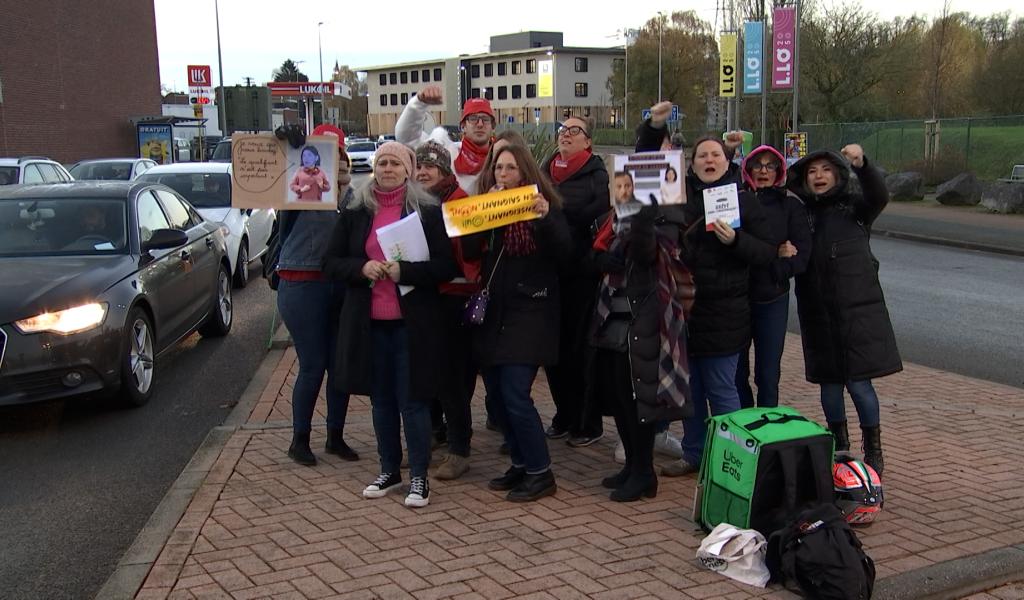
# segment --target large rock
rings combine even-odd
[[[990,210],[1006,214],[1024,214],[1024,182],[997,181],[985,186],[981,196],[981,205]]]
[[[896,200],[923,200],[924,196],[923,187],[923,177],[920,173],[914,172],[902,172],[889,175],[885,180],[891,199]]]
[[[937,186],[936,197],[938,202],[944,205],[965,206],[972,206],[979,203],[981,196],[981,187],[972,173],[963,173]]]

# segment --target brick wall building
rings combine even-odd
[[[64,2],[53,0],[36,0],[29,2],[6,2],[0,20],[0,156],[44,155],[66,163],[89,157],[136,156],[135,130],[129,119],[134,117],[161,115],[161,101],[155,15],[153,0],[93,0],[89,2]]]

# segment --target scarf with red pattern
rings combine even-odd
[[[461,142],[461,148],[457,157],[454,163],[456,173],[460,175],[475,174],[479,173],[482,169],[486,160],[487,154],[491,146],[490,140],[484,145],[477,145],[467,138],[464,138]]]

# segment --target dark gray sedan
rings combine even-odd
[[[0,188],[0,405],[33,402],[98,391],[117,391],[126,405],[142,405],[151,397],[158,356],[197,330],[204,336],[226,336],[232,322],[231,274],[221,227],[202,218],[183,198],[166,186],[149,183],[111,182],[76,182],[72,183]]]

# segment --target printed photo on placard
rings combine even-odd
[[[612,205],[622,217],[624,212],[631,213],[639,210],[639,206],[654,205],[684,204],[686,200],[684,179],[685,173],[685,160],[681,151],[665,151],[612,156],[611,164],[610,190]]]
[[[332,136],[308,136],[304,146],[298,148],[286,147],[289,169],[285,177],[288,182],[285,208],[299,208],[317,205],[333,208],[337,206],[337,179],[338,145],[337,138]]]
[[[279,140],[272,134],[236,134],[232,137],[232,207],[240,208],[336,210],[338,149],[336,136],[308,136],[305,145],[297,149],[291,147],[287,142]]]

